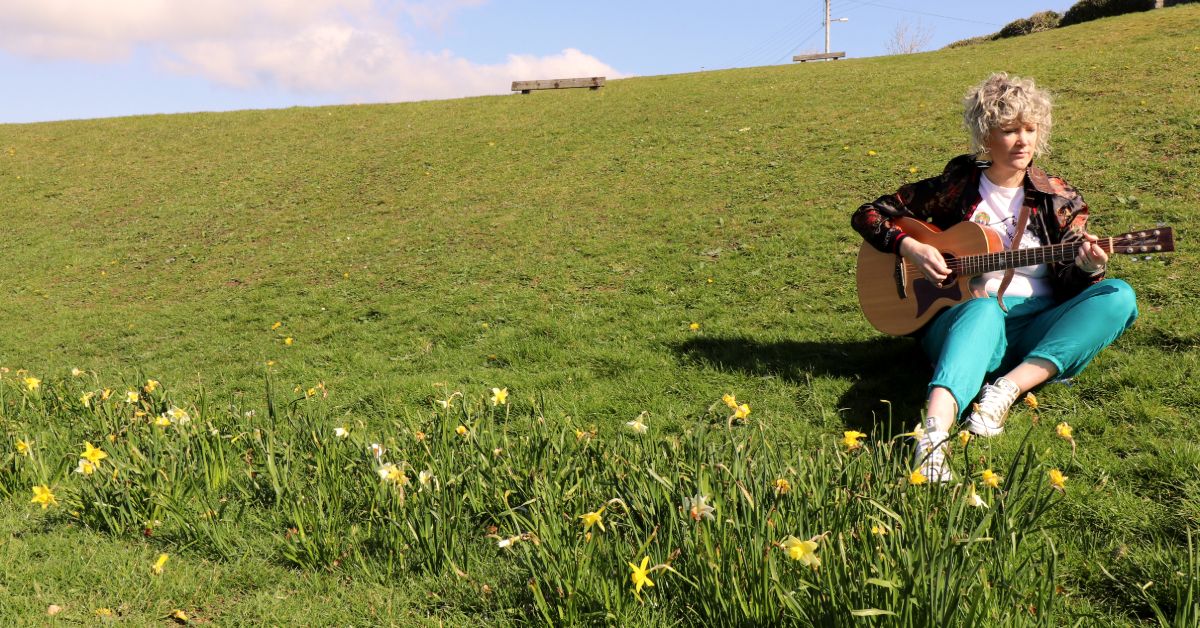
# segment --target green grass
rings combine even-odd
[[[46,379],[46,399],[63,392],[63,404],[27,405],[14,371],[3,375],[3,420],[12,441],[35,437],[48,468],[17,467],[22,459],[7,451],[0,605],[10,623],[43,621],[44,606],[56,602],[77,618],[130,599],[121,619],[148,623],[175,608],[218,622],[414,623],[536,620],[545,608],[525,585],[530,574],[546,573],[538,552],[521,548],[526,563],[497,551],[479,518],[501,518],[503,490],[530,491],[578,516],[624,489],[644,491],[660,518],[699,488],[678,476],[696,474],[682,452],[644,451],[622,433],[623,423],[649,411],[650,441],[685,443],[699,426],[754,443],[759,429],[796,459],[766,457],[764,472],[804,468],[804,455],[831,462],[843,429],[873,435],[872,457],[886,458],[891,438],[917,420],[928,366],[910,342],[877,337],[859,314],[852,282],[858,239],[848,226],[850,210],[907,180],[936,172],[966,145],[956,106],[967,86],[1000,69],[1034,77],[1056,95],[1054,152],[1040,164],[1083,190],[1101,235],[1170,222],[1176,229],[1179,252],[1154,260],[1115,259],[1110,270],[1139,291],[1140,321],[1072,384],[1041,390],[1029,465],[1059,466],[1072,478],[1021,556],[1052,550],[1060,593],[1047,622],[1135,623],[1156,620],[1155,607],[1185,626],[1175,595],[1188,571],[1188,531],[1200,529],[1196,253],[1189,249],[1200,190],[1200,8],[1187,5],[939,53],[612,81],[602,90],[389,105],[143,117],[0,127],[0,221],[5,225],[5,281],[0,283],[0,365]],[[479,494],[450,529],[472,558],[465,579],[431,550],[423,563],[385,571],[386,560],[363,549],[360,564],[335,566],[320,557],[336,540],[314,542],[317,559],[292,560],[282,539],[289,521],[302,520],[282,499],[264,501],[230,455],[194,459],[192,449],[171,450],[178,461],[229,459],[231,500],[247,512],[225,523],[230,533],[189,530],[182,516],[163,515],[177,535],[142,537],[131,521],[77,520],[27,504],[31,479],[58,482],[85,507],[79,478],[69,474],[85,439],[97,443],[120,425],[117,413],[103,423],[70,404],[85,385],[67,373],[73,366],[96,374],[85,387],[124,390],[152,377],[165,383],[175,402],[218,424],[229,439],[254,424],[285,443],[319,440],[344,421],[365,438],[401,443],[415,425],[443,426],[430,402],[450,389],[478,404],[490,387],[508,387],[521,420],[494,425],[478,407],[467,416],[507,439],[567,437],[595,427],[599,442],[639,464],[661,457],[672,491],[596,481],[586,503],[552,498],[558,481],[534,489],[528,472]],[[659,571],[646,608],[633,603],[625,565],[658,522],[653,516],[621,527],[597,564],[612,584],[586,595],[574,619],[729,620],[697,564],[680,571],[697,586]],[[312,423],[268,425],[264,371],[276,402],[323,382],[330,396],[294,415]],[[1021,434],[1033,416],[1020,413],[1015,432],[983,448],[986,461],[1004,469],[1022,459]],[[726,391],[754,408],[748,426],[726,430],[707,410]],[[756,510],[720,544],[777,542]],[[902,506],[903,486],[891,476],[865,492],[915,517],[921,504]],[[552,474],[564,461],[516,445],[521,462]],[[870,588],[825,555],[826,584]],[[1053,424],[1070,421],[1079,445],[1076,458],[1053,436]],[[741,453],[695,445],[689,454],[730,465]],[[166,578],[149,579],[148,565],[162,551],[172,554]],[[345,511],[366,521],[380,506],[357,501]],[[736,483],[705,488],[736,504]],[[933,593],[911,593],[926,608],[946,608]],[[578,530],[541,522],[560,543]],[[151,503],[173,492],[169,485],[148,488]],[[117,574],[81,587],[78,574]],[[369,459],[357,459],[359,475],[371,479]],[[496,575],[481,603],[482,574]],[[545,418],[545,429],[525,423],[530,414]]]

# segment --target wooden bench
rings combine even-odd
[[[523,94],[528,94],[533,90],[572,88],[581,88],[585,87],[596,90],[605,85],[605,77],[591,77],[522,81],[516,81],[512,83],[511,91],[519,91]]]
[[[801,62],[830,59],[831,60],[836,60],[846,56],[846,52],[832,52],[828,53],[819,53],[793,56],[793,62]]]

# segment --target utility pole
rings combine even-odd
[[[825,29],[825,53],[827,56],[830,52],[830,21],[847,22],[849,18],[839,18],[835,20],[831,20],[831,7],[830,9],[831,0],[824,0],[825,10],[825,17],[824,21]]]

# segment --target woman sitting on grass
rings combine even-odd
[[[942,231],[967,220],[997,231],[1006,248],[1012,247],[1023,205],[1028,211],[1028,224],[1019,238],[1020,249],[1083,240],[1073,261],[1030,266],[1012,270],[1005,289],[1005,272],[987,273],[972,280],[972,290],[982,289],[989,296],[967,300],[945,310],[914,335],[934,364],[934,375],[928,386],[926,416],[916,444],[916,466],[930,481],[943,482],[952,479],[945,451],[951,428],[967,409],[966,429],[981,437],[1001,434],[1010,406],[1023,393],[1053,378],[1067,379],[1080,373],[1098,352],[1115,340],[1138,316],[1133,288],[1121,280],[1104,278],[1108,255],[1085,229],[1089,210],[1081,195],[1063,181],[1031,165],[1034,156],[1047,151],[1051,125],[1051,105],[1048,95],[1029,80],[996,73],[969,91],[964,101],[964,119],[974,153],[951,159],[941,175],[906,185],[859,208],[852,216],[852,226],[877,250],[900,254],[930,281],[939,284],[952,273],[938,249],[906,235],[892,220],[907,217],[928,221]]]

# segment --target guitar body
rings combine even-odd
[[[907,335],[919,330],[941,311],[969,299],[986,295],[972,293],[970,289],[971,276],[951,274],[944,286],[939,286],[924,278],[920,271],[897,254],[883,253],[864,242],[859,252],[857,266],[857,283],[860,306],[869,322],[881,332],[893,335]],[[937,248],[948,262],[954,258],[1004,251],[1000,236],[993,231],[971,222],[962,222],[944,231],[924,222],[910,218],[899,218],[892,221],[912,238]]]

